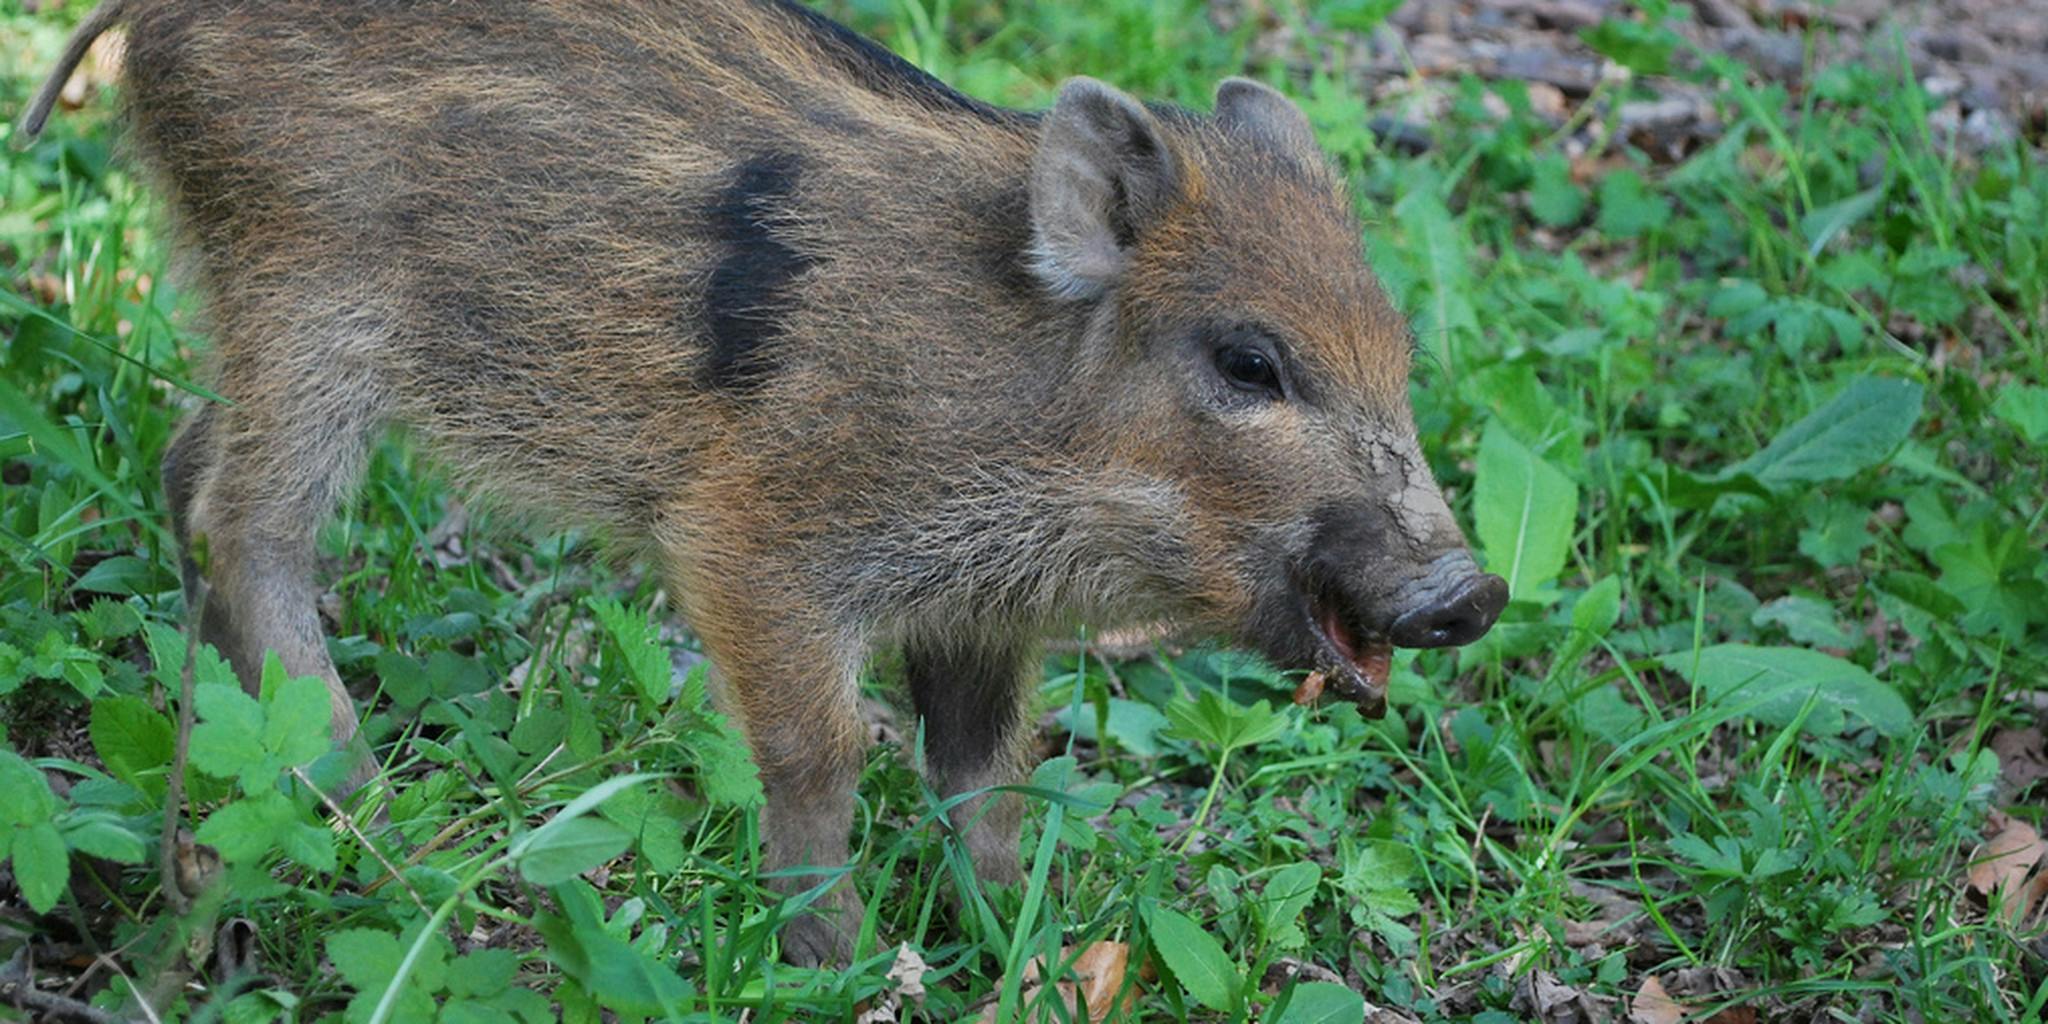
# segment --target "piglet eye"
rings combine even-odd
[[[1256,348],[1240,345],[1230,345],[1219,348],[1215,355],[1216,368],[1226,381],[1236,388],[1278,400],[1284,396],[1277,369],[1272,359],[1265,353]]]

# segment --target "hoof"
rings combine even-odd
[[[850,965],[853,952],[853,937],[860,925],[861,913],[856,905],[849,914],[846,908],[808,912],[787,922],[781,930],[781,948],[783,960],[794,966],[833,969]]]

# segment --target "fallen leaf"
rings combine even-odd
[[[1072,978],[1055,981],[1053,988],[1068,1017],[1077,1018],[1085,1004],[1087,1021],[1097,1024],[1107,1018],[1113,1005],[1117,1005],[1116,994],[1124,986],[1129,954],[1128,944],[1113,942],[1096,942],[1085,948],[1078,957],[1074,957],[1068,970]],[[1044,994],[1042,958],[1034,958],[1024,967],[1021,1003],[1027,1007],[1040,1000]],[[1138,987],[1134,984],[1120,1003],[1121,1015],[1130,1017]],[[998,1005],[991,1003],[984,1008],[979,1020],[991,1023],[996,1020]],[[1063,947],[1060,954],[1060,962],[1067,963],[1072,953],[1071,947]],[[996,987],[999,992],[1002,986],[999,981]],[[1054,1014],[1044,1014],[1049,1020]]]
[[[894,986],[899,995],[915,1003],[921,1004],[926,994],[922,979],[929,968],[918,953],[904,942],[899,948],[894,964],[885,976]]]
[[[1999,758],[2001,779],[2017,793],[2024,790],[2038,780],[2048,777],[2048,738],[2038,726],[2022,729],[2003,729],[1993,734],[1988,745]]]
[[[1693,1011],[1670,997],[1657,977],[1649,975],[1644,981],[1630,1004],[1629,1019],[1636,1024],[1679,1024]]]
[[[1756,1024],[1758,1017],[1756,1010],[1747,1006],[1734,1005],[1725,1007],[1704,1018],[1696,1016],[1701,1012],[1697,1007],[1681,1002],[1671,996],[1657,976],[1648,976],[1632,1001],[1629,1012],[1629,1020],[1636,1024]],[[1706,980],[1695,976],[1694,981]]]
[[[2003,915],[2007,924],[2017,930],[2048,901],[2048,869],[2035,875],[2022,886],[2004,906]]]
[[[1279,957],[1267,968],[1261,980],[1260,991],[1267,996],[1277,996],[1282,990],[1302,982],[1318,982],[1342,984],[1343,978],[1334,971],[1315,963],[1290,957]]]
[[[1086,948],[1074,964],[1073,970],[1080,984],[1080,991],[1091,1021],[1101,1021],[1107,1016],[1117,993],[1123,986],[1129,953],[1128,944],[1112,942],[1097,942]]]
[[[1538,970],[1523,976],[1518,983],[1511,1006],[1534,1014],[1537,1020],[1556,1020],[1576,1018],[1576,1006],[1580,1001],[1580,990],[1562,983],[1553,973]]]
[[[893,1024],[901,1017],[899,1001],[895,993],[883,992],[875,1001],[864,1008],[857,1006],[858,1013],[854,1018],[854,1024]]]
[[[1292,702],[1297,705],[1312,705],[1319,699],[1326,681],[1326,675],[1319,669],[1308,674],[1293,693]]]
[[[2036,863],[2048,854],[2048,843],[2044,843],[2036,830],[2025,822],[1999,815],[1993,820],[2003,819],[2003,826],[1972,854],[1966,878],[1971,889],[1988,897],[1996,895],[2010,902]]]

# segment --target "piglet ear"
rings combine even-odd
[[[1256,139],[1284,155],[1313,166],[1323,161],[1310,124],[1302,110],[1283,94],[1261,83],[1241,77],[1231,77],[1218,84],[1215,97],[1214,118],[1225,130],[1243,137]]]
[[[1115,285],[1122,276],[1135,240],[1164,213],[1179,189],[1180,167],[1155,118],[1133,98],[1091,78],[1072,78],[1062,85],[1056,104],[1045,121],[1031,171],[1030,196],[1035,272],[1055,294],[1073,299],[1096,297]]]

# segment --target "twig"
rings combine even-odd
[[[0,969],[0,999],[15,1007],[36,1012],[40,1019],[50,1020],[61,1019],[84,1021],[94,1024],[120,1024],[115,1016],[88,1004],[35,988],[26,966],[27,950],[22,949]]]
[[[178,837],[183,811],[183,785],[195,715],[194,702],[194,679],[195,663],[208,585],[200,578],[188,600],[184,658],[180,674],[180,692],[173,762],[167,783],[159,857],[160,886],[173,913],[182,916],[191,908],[191,901],[180,884],[177,861]]]
[[[332,817],[388,872],[390,877],[395,878],[422,912],[431,913],[431,909],[402,873],[356,824],[351,816],[339,806],[337,802],[313,782],[301,767],[293,767],[290,772],[298,781],[317,796]]]

